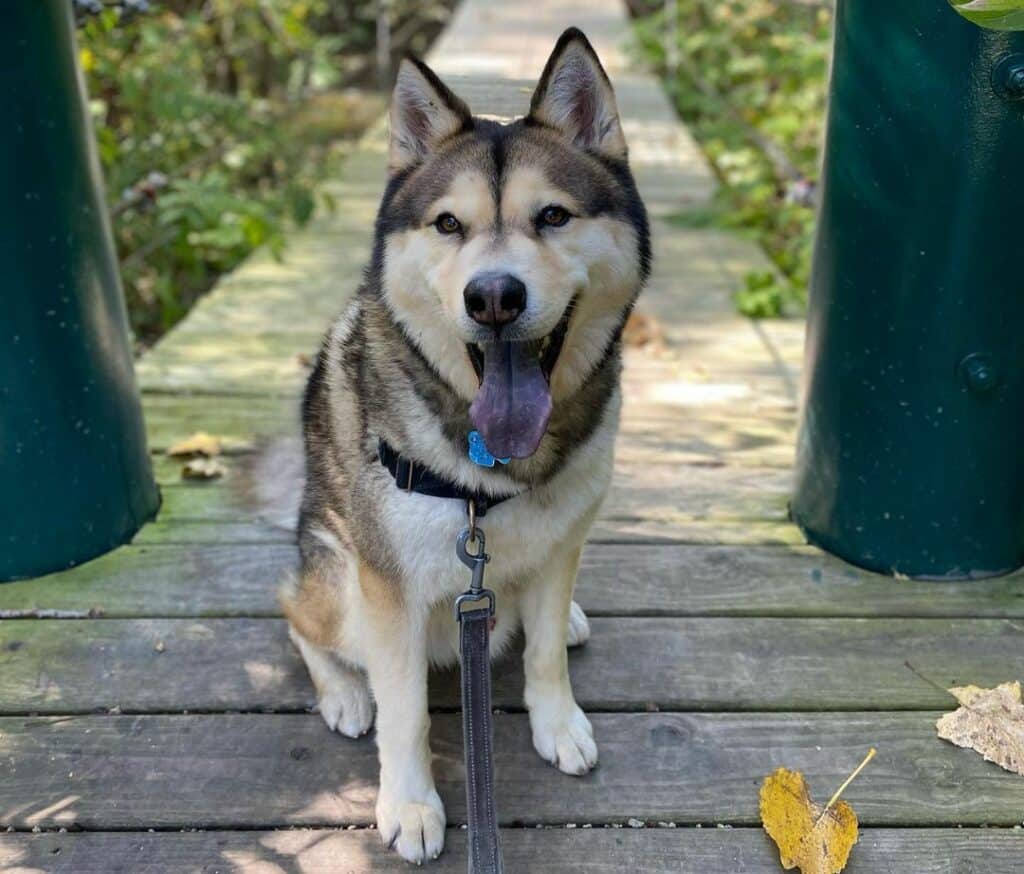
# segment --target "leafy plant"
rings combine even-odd
[[[819,150],[822,137],[832,19],[831,5],[775,0],[678,0],[677,22],[667,22],[663,8],[641,10],[636,29],[640,51],[661,71],[676,105],[709,156],[723,184],[710,213],[705,207],[699,220],[753,233],[772,258],[781,275],[751,274],[736,298],[742,312],[755,317],[773,316],[804,306],[810,269],[814,215],[809,194],[818,172]],[[672,70],[665,43],[675,33],[678,65]],[[676,220],[692,224],[693,218],[683,213]]]
[[[951,4],[961,15],[974,23],[987,28],[997,30],[1024,30],[1024,0],[950,0]]]
[[[363,129],[381,109],[381,99],[337,89],[345,83],[376,81],[374,60],[378,6],[351,0],[167,0],[161,3],[105,6],[96,14],[81,13],[79,35],[81,64],[86,76],[101,162],[104,168],[131,324],[141,343],[149,343],[176,322],[211,284],[258,246],[268,245],[277,256],[284,252],[288,232],[332,204],[317,192],[317,183],[345,152],[344,140]],[[397,0],[388,6],[394,24],[405,28],[406,38],[393,40],[395,52],[434,33],[451,5]]]

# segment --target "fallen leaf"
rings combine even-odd
[[[210,480],[222,477],[227,471],[224,465],[215,459],[199,457],[189,461],[182,467],[182,475],[183,479]]]
[[[624,345],[634,347],[662,347],[664,340],[664,331],[661,325],[653,316],[634,310],[630,315],[624,327],[622,336]]]
[[[823,808],[813,802],[804,776],[799,772],[781,768],[764,780],[760,792],[760,811],[763,827],[779,848],[782,866],[786,869],[798,868],[803,874],[839,874],[845,867],[852,849],[858,839],[858,823],[855,811],[844,801],[838,800],[840,795],[877,752],[873,748],[865,759]]]
[[[1009,682],[988,690],[977,686],[953,687],[948,690],[962,704],[959,709],[940,718],[936,725],[938,736],[958,746],[976,751],[987,761],[993,762],[1006,770],[1024,776],[1024,706],[1020,682]]]
[[[191,457],[200,456],[211,458],[221,454],[222,447],[220,438],[201,431],[193,434],[189,437],[174,444],[166,450],[166,455],[170,457]]]

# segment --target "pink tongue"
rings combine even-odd
[[[536,344],[528,342],[509,342],[493,341],[484,347],[484,374],[482,384],[470,408],[470,418],[482,436],[489,452],[496,457],[526,458],[534,453],[545,433],[552,408],[550,392],[537,356]]]

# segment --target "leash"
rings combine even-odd
[[[455,600],[455,617],[460,627],[461,685],[468,822],[468,874],[503,874],[504,870],[495,804],[489,639],[495,613],[496,600],[494,592],[483,587],[484,569],[490,558],[485,551],[485,535],[476,523],[490,508],[517,495],[493,496],[468,490],[404,456],[379,437],[378,458],[402,490],[435,497],[465,500],[470,524],[456,538],[457,557],[472,571],[470,588]],[[508,463],[509,459],[494,458],[487,450],[476,431],[467,436],[469,457],[476,464],[487,467]]]
[[[460,627],[461,681],[468,831],[468,874],[504,874],[494,794],[493,739],[489,638],[496,602],[494,592],[483,587],[484,570],[489,558],[485,550],[485,534],[477,527],[475,501],[468,500],[469,526],[457,536],[456,549],[458,557],[472,572],[470,589],[455,599],[455,615]],[[476,544],[476,553],[469,551],[469,544]]]

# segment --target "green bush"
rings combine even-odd
[[[80,56],[87,83],[132,326],[141,344],[149,343],[176,322],[220,274],[233,268],[258,245],[281,254],[289,228],[301,225],[328,202],[316,193],[316,183],[344,150],[336,143],[362,129],[381,108],[381,103],[329,88],[372,77],[377,4],[348,0],[167,0],[138,15],[107,6],[100,14],[83,16],[79,33]],[[428,31],[442,19],[448,6],[407,1],[391,3],[392,14],[413,36]]]
[[[645,57],[661,70],[682,117],[688,122],[723,182],[710,215],[717,224],[750,231],[760,241],[779,269],[779,276],[753,275],[737,293],[739,310],[758,318],[803,308],[809,278],[814,215],[807,203],[790,197],[798,180],[816,180],[823,125],[832,19],[831,4],[809,0],[678,0],[678,23],[669,28],[662,8],[647,11],[637,22],[638,42]],[[680,64],[674,72],[667,69],[665,38],[676,32]],[[683,214],[678,221],[692,223],[695,217]],[[699,221],[709,221],[706,208]]]

